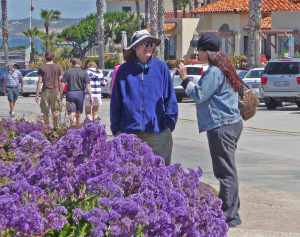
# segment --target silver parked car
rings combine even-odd
[[[261,81],[261,76],[262,76],[264,72],[264,68],[254,68],[250,70],[242,80],[247,84],[249,88],[257,92],[258,96],[261,102],[262,100],[263,102],[263,98],[260,93]]]
[[[205,64],[196,64],[192,65],[186,65],[187,71],[187,75],[190,80],[196,84],[197,84],[202,75],[204,71],[208,69],[209,65]],[[175,72],[172,78],[173,82],[173,84],[177,100],[177,102],[181,102],[183,98],[184,98],[188,97],[185,92],[184,88],[181,85],[182,81],[179,75]]]
[[[33,72],[29,72],[26,76],[23,77],[24,81],[24,90],[23,97],[27,97],[31,94],[36,94],[36,91],[38,79],[37,71],[31,71]]]
[[[267,109],[274,110],[281,105],[282,102],[289,102],[296,103],[300,110],[300,58],[287,58],[285,59],[278,59],[269,61],[261,78],[261,94],[265,102]]]
[[[105,87],[103,88],[102,89],[102,96],[105,97],[109,97],[111,93],[111,88],[112,82],[114,71],[114,69],[106,69],[102,70],[102,72],[104,76],[106,83]]]

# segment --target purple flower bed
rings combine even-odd
[[[10,140],[10,152],[14,154],[14,161],[0,160],[0,233],[15,236],[33,235],[58,236],[177,236],[226,236],[228,229],[221,207],[222,202],[214,194],[210,189],[200,184],[199,180],[202,174],[201,169],[185,172],[179,163],[166,167],[162,158],[154,155],[149,147],[135,136],[123,134],[112,140],[108,140],[104,127],[96,123],[86,123],[82,128],[69,130],[66,135],[54,141],[44,135],[52,130],[45,131],[32,124],[24,125],[21,132],[16,128],[18,136]],[[2,131],[2,138],[0,146],[7,143],[9,134],[5,138]],[[15,127],[14,122],[10,120],[11,126]]]

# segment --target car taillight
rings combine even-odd
[[[105,82],[108,82],[107,78],[106,80],[105,78]]]
[[[300,86],[300,77],[297,77],[297,82]]]
[[[266,85],[268,78],[266,77],[261,77],[261,85]]]
[[[203,68],[201,68],[200,75],[202,75],[204,71]]]

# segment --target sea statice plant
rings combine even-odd
[[[228,228],[221,207],[222,201],[214,196],[212,190],[199,183],[203,172],[201,168],[184,170],[180,164],[174,164],[166,167],[162,158],[153,154],[152,149],[133,134],[122,134],[115,138],[108,139],[105,128],[96,122],[85,122],[81,128],[68,130],[65,135],[53,142],[49,136],[49,128],[46,133],[40,125],[25,124],[17,125],[11,120],[5,120],[2,124],[10,125],[10,129],[2,129],[2,145],[10,136],[9,145],[15,157],[13,161],[0,160],[0,233],[13,236],[35,236],[39,235],[56,236],[164,236],[176,237],[203,236],[227,236]],[[14,132],[14,138],[9,134]]]

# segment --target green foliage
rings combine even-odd
[[[81,20],[78,24],[68,27],[63,30],[59,36],[61,38],[68,42],[72,42],[73,49],[71,53],[76,57],[83,58],[85,53],[92,47],[98,44],[97,39],[97,14],[89,14],[85,19]],[[107,42],[109,38],[113,38],[115,43],[117,44],[121,42],[122,36],[121,31],[127,31],[127,41],[129,41],[133,33],[137,30],[136,17],[134,14],[130,14],[125,12],[110,12],[104,14],[104,22],[105,26],[104,37],[105,37],[104,41]]]
[[[99,57],[90,57],[86,59],[85,58],[84,64],[84,68],[87,68],[87,66],[90,61],[94,61],[97,65],[98,67],[99,65]]]
[[[178,66],[181,61],[182,60],[166,60],[165,62],[167,65],[169,69],[178,68]]]
[[[115,55],[111,56],[105,56],[104,60],[105,68],[110,69],[114,69],[115,66],[119,64],[119,61],[117,56]]]
[[[70,67],[71,69],[71,65],[70,58],[63,57],[61,58],[57,61],[57,65],[58,64],[62,67],[63,71],[65,71],[69,69]]]
[[[71,52],[72,48],[68,47],[60,46],[59,47],[55,47],[54,51],[52,52],[54,52],[57,59],[58,61],[61,58],[67,58],[65,57],[70,58],[71,56]]]
[[[115,55],[105,55],[104,62],[105,68],[108,69],[114,69],[115,66],[119,64],[118,57]],[[87,68],[88,63],[91,61],[92,61],[96,62],[99,67],[98,62],[99,62],[99,57],[90,57],[86,59],[84,63],[84,67]]]
[[[114,42],[117,44],[121,42],[122,36],[122,31],[126,31],[127,35],[127,41],[129,42],[134,32],[138,30],[137,23],[137,18],[135,14],[133,14],[127,13],[123,11],[121,12],[109,12],[104,14],[105,32],[105,38],[107,39],[108,37],[113,38],[113,34],[115,34],[115,37]]]

